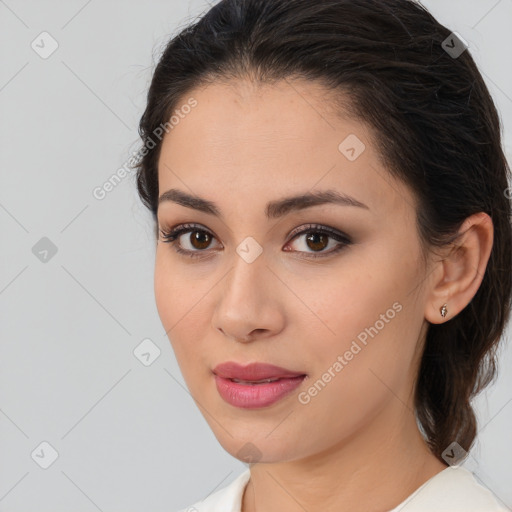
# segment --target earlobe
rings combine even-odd
[[[486,213],[480,212],[467,218],[459,230],[460,235],[449,252],[438,264],[442,269],[441,276],[437,281],[432,283],[432,288],[428,302],[426,306],[425,317],[430,323],[436,324],[443,323],[455,316],[467,306],[477,292],[483,279],[492,248],[494,231],[492,220]]]
[[[450,310],[450,306],[449,302],[443,302],[442,300],[438,300],[435,302],[431,302],[427,304],[427,308],[425,312],[425,318],[429,323],[436,324],[440,324],[451,319],[455,314]],[[450,301],[449,297],[447,300]]]

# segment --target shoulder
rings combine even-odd
[[[440,512],[504,512],[508,510],[498,500],[490,490],[479,483],[472,472],[461,466],[449,466],[426,482],[421,486],[401,504],[389,512],[429,512],[433,511]]]
[[[179,512],[241,512],[241,506],[242,498],[246,485],[250,478],[250,470],[248,469],[237,477],[228,485],[210,495],[204,499],[195,503],[187,508],[180,510]]]

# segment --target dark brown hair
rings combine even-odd
[[[429,325],[416,385],[415,402],[417,418],[432,452],[438,457],[455,440],[468,452],[476,436],[476,421],[470,400],[494,379],[496,372],[496,348],[510,315],[512,279],[512,232],[510,223],[509,168],[501,146],[501,124],[493,101],[468,49],[458,56],[448,53],[442,45],[452,32],[440,23],[420,4],[409,0],[222,0],[169,41],[156,67],[139,129],[143,144],[137,168],[137,185],[140,198],[156,217],[158,198],[158,162],[162,138],[156,136],[183,99],[196,88],[213,82],[247,78],[263,84],[282,79],[300,78],[321,83],[341,99],[338,107],[371,127],[379,153],[389,173],[410,187],[417,199],[417,226],[423,250],[427,251],[453,242],[463,221],[474,213],[485,212],[491,217],[494,227],[494,244],[481,286],[472,300],[459,314],[443,323]]]

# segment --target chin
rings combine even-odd
[[[298,452],[299,441],[294,440],[288,434],[286,439],[274,437],[267,437],[267,430],[263,435],[261,429],[257,432],[251,432],[250,429],[244,429],[244,432],[238,432],[228,428],[233,437],[217,426],[213,432],[218,441],[225,451],[235,458],[245,463],[275,463],[291,461],[302,457],[304,454]]]

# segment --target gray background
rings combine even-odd
[[[151,218],[139,202],[132,173],[102,200],[94,199],[92,192],[120,168],[138,147],[137,126],[154,63],[168,37],[208,7],[205,1],[152,0],[143,2],[106,0],[39,1],[0,0],[0,141],[2,263],[0,273],[1,356],[0,361],[0,511],[135,511],[172,512],[191,504],[231,481],[247,467],[222,450],[185,388],[154,303],[153,288],[154,239]],[[423,2],[441,22],[460,33],[468,42],[503,118],[506,151],[512,153],[512,30],[512,0],[433,0]],[[465,465],[504,502],[512,507],[512,462],[512,351],[509,344],[500,351],[501,370],[497,383],[476,401],[481,429],[475,449]],[[147,337],[162,351],[149,367],[134,356],[134,349]],[[45,30],[60,46],[45,60],[30,45]],[[43,263],[32,249],[44,236],[58,249]],[[39,465],[50,462],[50,450],[39,445],[46,440],[59,453],[56,461],[45,470]]]

